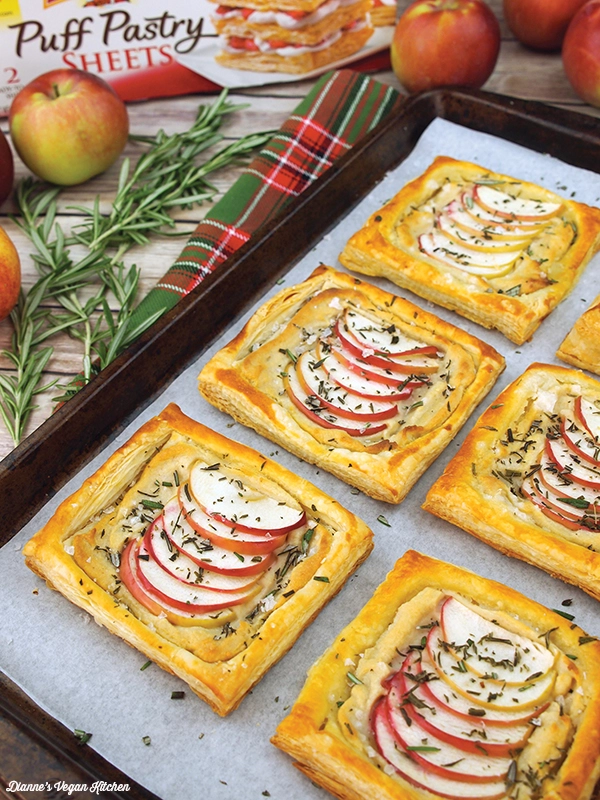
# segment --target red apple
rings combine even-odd
[[[12,191],[14,179],[14,165],[12,152],[9,144],[3,132],[0,130],[0,205],[5,201]]]
[[[461,85],[478,88],[486,82],[495,67],[500,45],[500,27],[494,14],[483,0],[417,0],[406,9],[397,23],[391,45],[391,59],[394,72],[405,88],[411,92],[449,85]]]
[[[563,43],[562,56],[563,64],[567,77],[576,93],[587,103],[600,107],[600,0],[589,0],[577,13],[573,18],[569,26]]]
[[[0,320],[8,316],[18,300],[21,282],[20,260],[16,248],[9,237],[4,230],[0,226]]]
[[[569,24],[575,14],[587,0],[503,0],[503,9],[505,21],[512,32],[520,42],[531,48],[541,50],[555,50],[560,48]]]
[[[62,185],[79,184],[104,171],[114,163],[121,153],[127,141],[129,126],[127,110],[113,89],[99,77],[84,71],[68,69],[58,69],[41,75],[22,89],[16,96],[11,104],[9,120],[12,139],[18,154],[31,171],[44,180]]]

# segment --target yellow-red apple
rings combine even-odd
[[[600,108],[600,0],[590,0],[576,13],[569,26],[563,43],[562,58],[565,72],[575,92],[586,102]]]
[[[459,85],[479,88],[489,78],[496,64],[500,45],[500,28],[495,15],[483,0],[417,0],[404,11],[396,26],[391,45],[391,59],[394,72],[404,87],[411,92],[449,85]]]
[[[9,144],[3,132],[0,130],[0,205],[5,201],[12,191],[14,179],[14,164],[12,152]]]
[[[505,21],[512,32],[520,42],[533,49],[546,50],[555,50],[560,48],[570,21],[578,10],[588,0],[503,0],[503,9]]]
[[[112,88],[102,79],[88,72],[70,69],[58,69],[41,75],[23,88],[15,97],[10,107],[9,122],[13,143],[20,157],[33,173],[44,180],[61,185],[79,184],[104,171],[116,161],[126,144],[129,128],[128,114],[125,106]]]
[[[21,282],[20,260],[16,249],[12,241],[2,227],[0,227],[0,321],[8,316],[18,300]]]

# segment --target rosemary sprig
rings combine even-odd
[[[0,415],[15,444],[21,440],[36,396],[57,382],[41,385],[42,375],[53,352],[52,346],[43,344],[61,330],[82,342],[82,372],[58,400],[68,399],[160,317],[160,311],[132,329],[129,322],[135,306],[140,273],[135,265],[127,267],[122,258],[133,245],[146,245],[152,235],[188,235],[172,231],[176,225],[169,213],[176,206],[187,208],[215,197],[217,190],[206,177],[224,167],[242,163],[272,135],[272,131],[245,136],[219,149],[201,164],[196,163],[199,156],[222,141],[223,137],[218,131],[226,116],[245,107],[228,103],[225,90],[212,104],[200,107],[194,124],[185,132],[168,135],[162,130],[154,136],[131,136],[147,149],[134,166],[125,158],[121,168],[116,195],[109,214],[101,214],[99,196],[91,208],[72,206],[84,218],[68,235],[56,221],[59,187],[51,187],[30,178],[19,183],[17,195],[20,217],[15,220],[36,248],[32,256],[39,278],[27,293],[23,291],[11,317],[14,330],[10,349],[2,353],[15,369],[14,374],[0,374]],[[116,311],[108,304],[109,296],[116,302]]]

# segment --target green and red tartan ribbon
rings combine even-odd
[[[388,114],[400,99],[398,92],[362,74],[346,70],[325,74],[285,123],[247,167],[242,175],[215,206],[191,236],[178,259],[138,306],[131,320],[132,327],[136,327],[149,317],[171,308],[240,247],[267,222],[277,214]]]

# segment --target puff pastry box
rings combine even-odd
[[[407,185],[382,208],[371,216],[363,228],[351,237],[340,256],[340,261],[349,269],[370,275],[383,276],[429,300],[453,310],[487,328],[496,328],[517,345],[527,341],[545,318],[572,289],[585,266],[600,246],[600,210],[559,196],[545,188],[466,162],[439,155],[425,172]]]
[[[560,359],[576,367],[588,370],[600,375],[600,295],[594,299],[592,304],[578,319],[561,344],[556,354]]]
[[[372,533],[362,522],[314,486],[256,452],[221,435],[185,416],[173,403],[145,424],[59,507],[52,518],[25,546],[26,564],[72,602],[92,614],[95,620],[166,670],[178,676],[218,714],[229,714],[262,676],[293,644],[299,635],[371,551]],[[234,509],[237,498],[246,498],[248,510],[291,515],[283,535],[267,532],[260,536],[249,534],[247,518],[228,523],[216,509],[227,515],[226,500]],[[211,512],[209,522],[200,515],[203,507]],[[210,494],[216,482],[219,492]]]
[[[437,797],[588,800],[600,773],[600,643],[563,618],[508,587],[410,550],[402,557],[357,617],[345,628],[309,672],[308,679],[289,715],[279,725],[272,742],[295,759],[295,765],[310,778],[342,800],[424,800]]]
[[[209,402],[306,461],[324,469],[375,498],[394,503],[401,502],[413,484],[457,433],[479,401],[485,396],[504,367],[504,357],[483,342],[405,300],[332,268],[320,265],[304,283],[283,290],[256,312],[240,333],[208,362],[199,375],[199,390]],[[410,355],[397,357],[389,351],[398,349]]]
[[[428,492],[423,508],[460,527],[504,553],[528,562],[600,599],[600,547],[597,505],[600,501],[600,466],[599,457],[600,383],[581,372],[553,365],[534,364],[501,394],[479,419],[454,458]]]

